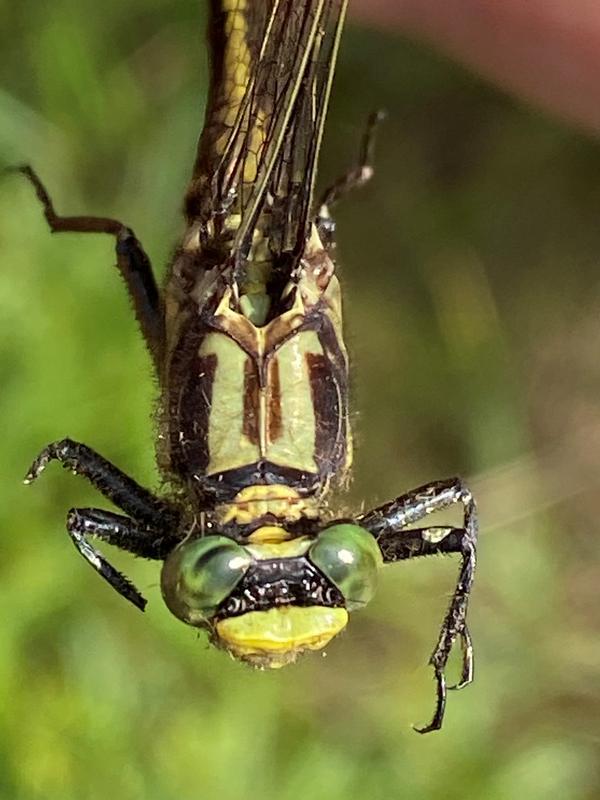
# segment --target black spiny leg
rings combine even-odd
[[[315,221],[322,242],[327,246],[332,244],[335,228],[335,224],[330,215],[330,209],[343,196],[354,189],[363,186],[372,178],[374,173],[373,158],[376,130],[380,122],[384,120],[386,115],[384,111],[380,110],[371,114],[368,119],[361,143],[357,165],[339,178],[324,192],[319,201],[318,206],[319,210]]]
[[[117,266],[125,282],[133,304],[135,314],[156,367],[160,366],[164,342],[163,320],[161,311],[159,294],[149,258],[131,229],[114,219],[88,216],[72,216],[66,217],[57,215],[50,197],[41,180],[30,166],[24,165],[8,170],[21,173],[30,181],[43,208],[45,217],[52,232],[106,233],[116,237]]]
[[[25,483],[32,483],[40,475],[51,460],[58,460],[66,468],[88,479],[101,493],[138,522],[147,524],[159,530],[168,529],[173,530],[177,523],[177,512],[164,501],[156,497],[150,492],[142,487],[119,469],[86,445],[68,439],[64,439],[46,446],[32,464],[25,478]]]
[[[439,553],[461,553],[462,562],[455,590],[448,610],[443,622],[437,644],[430,658],[437,682],[437,705],[431,724],[415,730],[423,734],[441,728],[445,709],[447,688],[459,689],[469,684],[473,677],[473,649],[466,621],[469,596],[472,587],[476,562],[476,547],[478,528],[475,503],[469,490],[460,479],[455,478],[425,485],[365,514],[359,521],[377,538],[385,563]],[[432,513],[449,507],[459,502],[464,508],[463,528],[440,526],[403,530],[408,526],[417,522]],[[447,687],[444,672],[453,644],[460,637],[463,660],[461,680],[454,686]]]
[[[25,483],[31,483],[39,476],[51,460],[58,460],[66,468],[85,477],[106,497],[127,513],[128,517],[97,509],[74,509],[69,512],[67,520],[67,530],[78,551],[115,590],[141,610],[145,607],[146,601],[130,581],[113,567],[87,540],[87,536],[97,536],[114,545],[142,557],[162,559],[177,542],[173,532],[177,530],[178,515],[174,509],[139,485],[120,470],[87,446],[67,439],[49,445],[40,453],[31,466],[25,478]]]
[[[107,511],[93,508],[70,509],[67,518],[67,530],[78,551],[107,582],[121,595],[142,611],[145,609],[146,600],[131,582],[111,565],[89,542],[86,537],[90,536],[99,537],[110,544],[144,558],[163,560],[178,542],[178,538],[170,534],[160,532],[139,524],[130,518]]]

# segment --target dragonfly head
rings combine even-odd
[[[321,649],[346,626],[349,611],[363,607],[374,595],[378,570],[383,560],[373,535],[355,523],[337,521],[315,535],[287,539],[285,529],[274,526],[259,528],[243,546],[229,537],[214,534],[186,540],[176,547],[165,560],[161,578],[162,593],[167,605],[174,615],[188,624],[209,629],[214,643],[227,650],[235,657],[259,667],[277,668],[295,660],[302,652]]]

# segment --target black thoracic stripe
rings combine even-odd
[[[282,485],[291,487],[302,495],[312,495],[320,489],[320,478],[318,473],[311,473],[275,464],[266,460],[218,473],[202,476],[198,482],[198,487],[203,493],[211,495],[216,503],[227,503],[234,499],[235,495],[244,488],[254,485]]]
[[[329,476],[336,471],[338,463],[344,454],[344,443],[339,440],[345,438],[344,429],[340,430],[340,422],[338,392],[336,377],[331,370],[331,364],[325,355],[306,353],[305,357],[309,374],[313,408],[315,417],[315,447],[314,456],[320,475]]]
[[[338,334],[334,328],[330,318],[324,313],[321,304],[319,304],[313,314],[319,322],[315,327],[318,332],[320,341],[326,354],[332,363],[336,374],[338,378],[342,394],[345,400],[344,407],[348,406],[347,405],[348,368],[347,357],[342,347]]]
[[[277,356],[269,360],[267,367],[267,379],[268,393],[266,409],[267,442],[272,443],[282,436],[283,426],[281,400],[281,392],[279,362]]]
[[[315,458],[320,474],[324,480],[331,480],[347,463],[348,436],[348,369],[346,357],[330,319],[317,307],[319,312],[317,332],[324,351],[324,356],[307,354],[316,425]]]
[[[187,380],[183,380],[179,393],[178,411],[173,419],[176,423],[171,429],[170,437],[173,469],[180,475],[188,479],[195,475],[204,474],[210,460],[208,431],[212,402],[212,394],[214,377],[217,366],[217,356],[213,354],[197,356],[188,363],[190,370]]]
[[[258,445],[260,441],[260,434],[259,429],[260,423],[259,392],[260,388],[258,370],[256,364],[252,358],[248,357],[244,363],[243,406],[243,424],[242,431],[252,445]],[[226,364],[222,368],[227,369]]]
[[[264,514],[245,524],[234,521],[223,523],[220,515],[216,518],[208,514],[207,519],[207,531],[215,532],[232,539],[244,545],[248,543],[248,539],[253,532],[262,527],[269,525],[277,525],[280,521],[272,514]],[[301,516],[298,520],[285,520],[285,530],[294,538],[307,535],[313,535],[324,526],[324,521],[320,518]]]

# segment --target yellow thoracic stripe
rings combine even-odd
[[[210,413],[208,423],[208,440],[209,462],[207,469],[208,474],[223,472],[257,462],[260,458],[260,450],[258,444],[246,436],[244,430],[246,421],[245,406],[245,367],[248,356],[233,339],[223,334],[216,332],[208,334],[203,340],[199,352],[199,357],[215,356],[216,364],[212,384],[212,393]]]

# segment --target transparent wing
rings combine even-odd
[[[192,183],[187,198],[188,217],[212,221],[216,236],[235,219],[236,234],[231,243],[231,251],[243,253],[249,245],[258,219],[268,210],[270,247],[276,252],[300,253],[308,231],[317,158],[347,0],[232,0],[213,0],[211,8],[210,38],[212,80],[204,128],[200,139]]]

